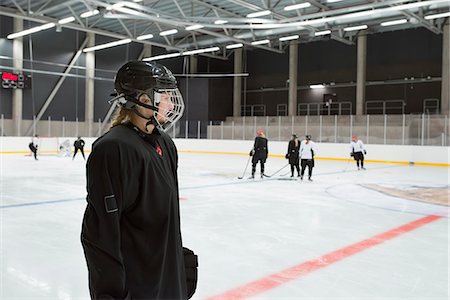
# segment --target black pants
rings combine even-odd
[[[311,159],[301,159],[301,168],[302,166],[301,173],[302,178],[304,174],[306,169],[306,166],[308,166],[308,177],[311,178],[312,174],[312,170],[314,166],[314,161]]]
[[[291,175],[293,178],[294,174],[294,169],[296,169],[299,176],[300,176],[300,167],[298,161],[297,163],[291,164],[290,163],[291,171]]]
[[[75,147],[75,151],[73,157],[74,160],[76,153],[77,155],[78,150],[80,150],[82,155],[85,161],[85,156],[83,148],[79,148]]]
[[[258,161],[254,162],[252,162],[252,175],[254,175],[256,171],[256,168]],[[263,160],[259,160],[260,164],[261,175],[262,174],[264,174],[264,164]]]
[[[364,167],[364,156],[363,152],[355,152],[354,154],[354,158],[356,161],[357,167],[359,168],[361,163],[361,167]]]
[[[34,155],[35,160],[37,160],[37,148],[31,143],[30,142],[29,147],[30,149]]]

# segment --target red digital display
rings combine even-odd
[[[31,88],[31,76],[26,76],[23,74],[17,74],[9,72],[0,72],[1,76],[1,87],[7,89],[16,89]]]
[[[2,80],[16,81],[18,80],[18,76],[19,75],[15,74],[8,72],[3,72],[2,75]]]

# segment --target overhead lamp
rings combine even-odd
[[[291,35],[293,36],[288,36],[279,38],[279,41],[285,41],[294,40],[299,38],[299,35]]]
[[[263,40],[255,41],[251,42],[252,45],[256,45],[267,44],[271,42],[267,39]]]
[[[31,28],[26,30],[15,33],[9,34],[7,37],[7,39],[12,39],[34,33],[44,30],[49,29],[55,26],[57,24],[53,23],[48,23],[46,24],[34,27]]]
[[[71,16],[71,17],[64,18],[59,20],[58,23],[60,24],[64,24],[72,22],[75,20],[75,17]]]
[[[308,2],[303,2],[305,3],[302,3],[291,5],[284,7],[284,10],[287,11],[295,10],[300,9],[306,8],[311,6],[312,5]]]
[[[327,3],[333,3],[343,1],[341,0],[327,0]]]
[[[360,26],[347,27],[342,30],[349,32],[347,31],[354,31],[367,29],[369,27],[366,25],[358,25]]]
[[[310,85],[310,88],[313,89],[325,88],[326,87],[322,84],[313,84],[315,85]]]
[[[209,48],[199,49],[187,51],[183,52],[182,55],[191,55],[203,53],[212,52],[220,50],[220,48],[218,47],[211,47]]]
[[[80,15],[80,17],[85,18],[86,18],[99,14],[99,10],[95,9],[95,10],[85,12]]]
[[[398,19],[400,20],[395,20],[391,21],[383,22],[379,25],[383,26],[389,26],[403,24],[408,22],[407,19]]]
[[[325,30],[323,31],[319,31],[314,33],[315,36],[319,36],[331,34],[331,30]]]
[[[444,12],[446,13],[442,13],[430,15],[423,17],[427,20],[435,19],[439,18],[448,17],[450,16],[450,12]]]
[[[185,30],[189,30],[187,31],[199,29],[204,27],[205,26],[198,24],[194,24],[196,25],[193,25],[185,27]]]
[[[176,29],[173,29],[169,30],[163,31],[159,33],[160,36],[164,36],[176,34],[179,31]]]
[[[265,11],[260,11],[248,14],[247,15],[246,17],[249,18],[255,18],[268,15],[272,13],[271,12],[270,10],[263,10]]]
[[[119,2],[121,3],[117,3],[111,6],[106,7],[107,10],[112,10],[125,6],[125,3],[123,2]]]
[[[139,40],[143,40],[150,39],[154,37],[153,34],[145,34],[147,35],[142,35],[137,37],[136,39]]]
[[[144,0],[134,0],[132,1],[137,3],[138,2],[142,2]]]
[[[83,52],[90,52],[103,49],[112,47],[129,43],[131,42],[131,39],[122,39],[124,40],[120,40],[108,43],[102,44],[96,46],[85,48],[84,47]]]
[[[143,61],[151,61],[164,59],[169,58],[177,57],[181,55],[181,53],[177,52],[175,53],[171,53],[160,55],[154,56],[152,57],[144,58]]]
[[[241,43],[237,43],[235,44],[231,44],[226,46],[226,49],[232,49],[239,48],[243,47],[243,44]]]
[[[226,20],[217,20],[213,22],[215,23],[213,24],[220,25],[225,24],[229,22]]]

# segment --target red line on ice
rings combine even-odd
[[[207,298],[207,300],[230,299],[242,299],[254,296],[270,290],[288,282],[330,265],[372,247],[411,231],[441,218],[440,216],[430,215],[414,221],[364,240],[338,250],[334,251],[323,256],[300,264],[270,275],[264,278],[257,280],[236,288],[215,296]]]

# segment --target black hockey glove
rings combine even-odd
[[[352,151],[350,154],[351,157],[354,157],[354,153]]]
[[[185,267],[186,279],[188,298],[189,299],[193,296],[196,290],[197,283],[198,277],[198,256],[191,250],[187,248],[183,247],[184,263]]]
[[[249,156],[253,156],[255,152],[253,151],[255,150],[251,150],[249,154]]]
[[[289,159],[290,155],[288,154],[286,154],[285,157],[287,159]]]
[[[367,155],[367,151],[365,150],[364,149],[364,154]]]

